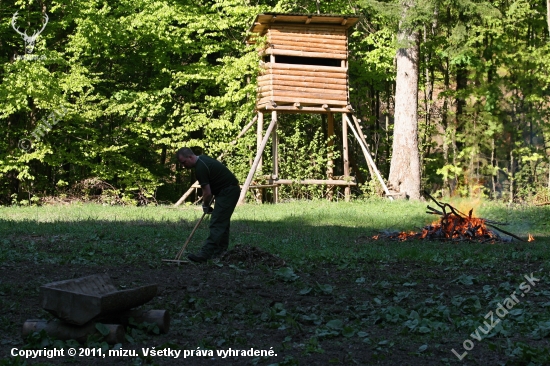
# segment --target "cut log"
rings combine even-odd
[[[73,339],[81,343],[85,343],[90,335],[101,334],[96,327],[97,322],[92,322],[82,326],[78,326],[56,320],[51,321],[30,319],[24,322],[22,329],[22,337],[25,338],[32,333],[44,330],[48,336],[61,340],[69,340]],[[124,326],[119,324],[104,324],[110,332],[105,338],[105,341],[109,344],[115,344],[124,342],[125,338],[125,333]]]
[[[259,96],[261,98],[269,97],[276,102],[280,100],[279,97],[291,97],[296,100],[291,101],[292,103],[297,102],[302,102],[302,99],[315,99],[321,101],[316,104],[332,104],[331,101],[336,101],[340,106],[342,103],[347,104],[347,94],[331,94],[317,93],[282,91],[276,90],[271,91],[273,92],[265,93],[260,93]],[[272,95],[268,94],[271,93]]]
[[[322,28],[315,29],[308,27],[301,28],[299,27],[273,27],[268,30],[268,35],[293,36],[299,36],[301,35],[309,37],[313,37],[330,39],[339,40],[346,40],[346,30],[328,29],[320,29]]]
[[[331,99],[336,100],[347,101],[347,91],[330,91],[330,93],[326,90],[312,90],[312,92],[306,90],[302,91],[290,91],[275,89],[271,91],[273,96],[288,96],[293,97],[295,96],[307,98],[326,99]],[[262,95],[265,93],[260,93],[262,97],[266,96],[268,95]],[[299,102],[298,100],[295,102]]]
[[[320,107],[302,106],[298,109],[292,105],[289,106],[279,105],[276,107],[271,107],[271,105],[266,104],[262,104],[257,106],[257,108],[269,111],[272,110],[276,110],[280,112],[289,113],[314,113],[318,114],[334,113],[338,112],[339,113],[347,113],[351,112],[349,109],[340,107],[330,107],[326,109]]]
[[[262,76],[262,79],[258,79],[258,85],[261,86],[270,85],[267,83],[272,83],[276,85],[281,85],[298,86],[309,87],[324,88],[326,87],[333,88],[331,87],[346,88],[347,91],[347,80],[345,79],[322,78],[312,77],[281,75],[270,75],[267,77]]]
[[[293,28],[299,30],[313,30],[311,31],[320,30],[329,30],[341,32],[345,32],[347,28],[340,25],[340,22],[335,20],[337,18],[332,18],[335,24],[326,24],[330,18],[328,17],[323,17],[323,23],[325,24],[320,24],[312,23],[305,27],[300,24],[283,23],[281,19],[278,19],[279,23],[272,24],[270,29],[291,29]]]
[[[330,179],[326,180],[306,179],[301,180],[281,179],[273,180],[273,184],[286,185],[298,184],[307,185],[329,185],[352,186],[356,186],[357,184],[351,176],[349,181],[345,180],[340,180]]]
[[[108,315],[100,318],[101,322],[119,323],[123,325],[130,325],[130,319],[133,319],[135,323],[139,324],[143,323],[154,324],[159,328],[160,333],[165,334],[169,332],[170,324],[170,318],[169,311],[165,310],[151,310],[147,311],[141,310],[131,310],[120,313]]]
[[[319,88],[300,86],[291,86],[273,83],[275,84],[271,85],[259,86],[256,91],[262,95],[268,92],[274,91],[285,92],[295,94],[295,92],[301,93],[320,95],[326,96],[331,98],[334,97],[343,97],[347,98],[347,88],[343,86],[324,88]]]
[[[268,97],[262,98],[258,101],[258,105],[272,101],[281,102],[294,103],[298,102],[305,106],[306,104],[313,105],[318,105],[320,106],[324,104],[328,104],[330,109],[333,106],[340,108],[345,108],[347,104],[347,100],[341,99],[343,100],[334,100],[322,99],[303,97],[293,97],[277,96],[272,97]]]
[[[346,41],[340,39],[326,38],[323,36],[311,36],[300,34],[270,34],[267,40],[269,44],[277,44],[280,42],[293,42],[310,43],[311,46],[322,47],[326,45],[331,45],[346,46]]]
[[[318,32],[309,33],[307,32],[283,32],[273,29],[266,33],[266,38],[269,42],[274,39],[280,39],[293,40],[301,42],[306,42],[310,39],[310,43],[319,43],[342,44],[346,44],[347,37],[340,34],[334,34]]]
[[[259,185],[251,185],[250,184],[249,189],[256,189],[271,188],[279,186],[276,184],[261,184]]]
[[[348,55],[344,54],[339,54],[327,52],[306,52],[300,51],[284,50],[270,49],[266,49],[261,55],[273,55],[292,56],[307,57],[316,58],[339,59],[346,59]]]
[[[308,26],[309,27],[341,27],[342,20],[346,17],[341,16],[315,15],[291,15],[293,14],[286,15],[280,14],[276,15],[266,14],[262,14],[256,18],[262,25],[270,23],[269,26],[291,26],[305,24],[308,18],[312,18]],[[354,20],[357,21],[358,17],[350,18],[350,22]]]
[[[263,74],[259,76],[260,80],[265,80],[264,78],[283,76],[303,78],[306,78],[312,81],[317,81],[322,82],[323,77],[324,78],[336,81],[342,80],[347,82],[347,78],[348,76],[346,72],[321,72],[317,71],[295,70],[285,70],[271,69],[269,70],[265,70]]]
[[[130,309],[150,301],[157,293],[157,285],[153,284],[127,290],[118,291],[111,282],[107,273],[51,283],[44,285],[40,288],[40,301],[43,308],[55,316],[71,324],[82,325],[101,315]]]
[[[290,45],[282,45],[278,43],[276,45],[275,43],[270,45],[271,49],[284,50],[298,51],[305,52],[316,52],[336,54],[343,55],[347,55],[347,50],[334,49],[331,47],[316,47],[304,45],[298,45],[294,46]]]
[[[280,14],[272,17],[276,17],[276,22],[271,22],[276,26],[295,26],[295,24],[299,25],[304,23],[308,17],[311,17],[311,22],[309,27],[341,27],[341,22],[344,17],[340,16],[316,15],[282,15]],[[262,15],[258,17],[260,23],[265,23],[264,19],[272,15]],[[351,19],[359,19],[355,17]]]
[[[294,88],[304,88],[308,90],[330,90],[347,91],[347,85],[343,83],[341,84],[334,84],[314,82],[297,81],[283,80],[272,80],[268,81],[262,81],[258,83],[259,90],[264,90],[266,88],[273,89],[271,88],[284,89],[289,87]]]
[[[332,41],[320,40],[322,41],[317,43],[315,39],[305,39],[293,37],[271,37],[266,47],[282,48],[288,46],[298,47],[317,48],[324,50],[326,49],[342,51],[343,52],[347,52],[348,48],[345,42],[341,41]]]
[[[301,70],[311,72],[324,72],[343,73],[347,73],[347,67],[332,66],[312,65],[293,64],[277,63],[266,62],[263,65],[264,68],[269,69],[292,70]]]
[[[285,36],[273,36],[269,37],[266,48],[272,45],[278,46],[286,45],[301,46],[306,45],[309,47],[313,47],[325,49],[331,49],[343,51],[347,51],[348,49],[346,42],[342,40],[325,39],[321,38],[309,37],[304,37],[287,35]],[[258,51],[262,52],[262,49],[258,49]]]
[[[268,47],[276,49],[283,49],[303,51],[312,52],[325,52],[347,54],[347,49],[345,45],[339,45],[329,44],[322,45],[314,43],[299,42],[295,42],[287,40],[272,40]]]

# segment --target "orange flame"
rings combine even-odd
[[[528,234],[528,242],[532,242],[536,240],[535,239],[531,234]]]
[[[421,232],[415,233],[414,231],[404,232],[388,237],[402,241],[414,238],[421,239],[429,239],[434,238],[452,240],[483,240],[487,241],[498,238],[496,234],[489,230],[485,223],[484,219],[472,217],[469,215],[465,217],[455,215],[451,213],[444,218],[435,221],[431,224],[424,227]]]

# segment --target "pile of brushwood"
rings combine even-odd
[[[473,217],[473,208],[466,214],[460,211],[448,203],[439,202],[427,192],[423,193],[433,201],[439,208],[434,208],[428,205],[426,213],[440,216],[438,220],[424,227],[418,232],[383,232],[378,235],[373,236],[374,239],[384,238],[403,241],[409,239],[443,240],[456,242],[465,241],[473,241],[483,243],[510,242],[514,239],[525,242],[525,240],[496,226],[497,225],[507,225],[507,223],[498,222],[488,219]],[[509,236],[509,238],[499,235],[497,231]],[[534,240],[530,234],[529,241]]]

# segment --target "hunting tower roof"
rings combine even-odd
[[[247,37],[247,43],[255,43],[254,38],[265,35],[266,31],[274,24],[281,25],[282,23],[291,24],[295,26],[303,24],[304,26],[309,25],[343,26],[346,30],[347,29],[353,26],[358,22],[359,18],[357,15],[320,14],[282,13],[269,13],[258,14],[249,30],[252,34]]]

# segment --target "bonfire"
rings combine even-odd
[[[379,239],[381,235],[386,238],[403,241],[409,239],[447,240],[450,241],[472,241],[484,243],[508,242],[512,241],[512,238],[525,242],[525,240],[511,233],[500,228],[497,225],[503,226],[508,224],[491,220],[473,217],[473,208],[466,215],[454,207],[447,203],[443,203],[438,201],[426,192],[424,192],[439,208],[434,208],[428,205],[426,213],[440,216],[440,219],[422,228],[420,232],[386,232],[373,236],[373,239]],[[497,231],[507,235],[511,238],[504,237],[498,234]],[[527,241],[534,241],[533,237],[530,233]]]

